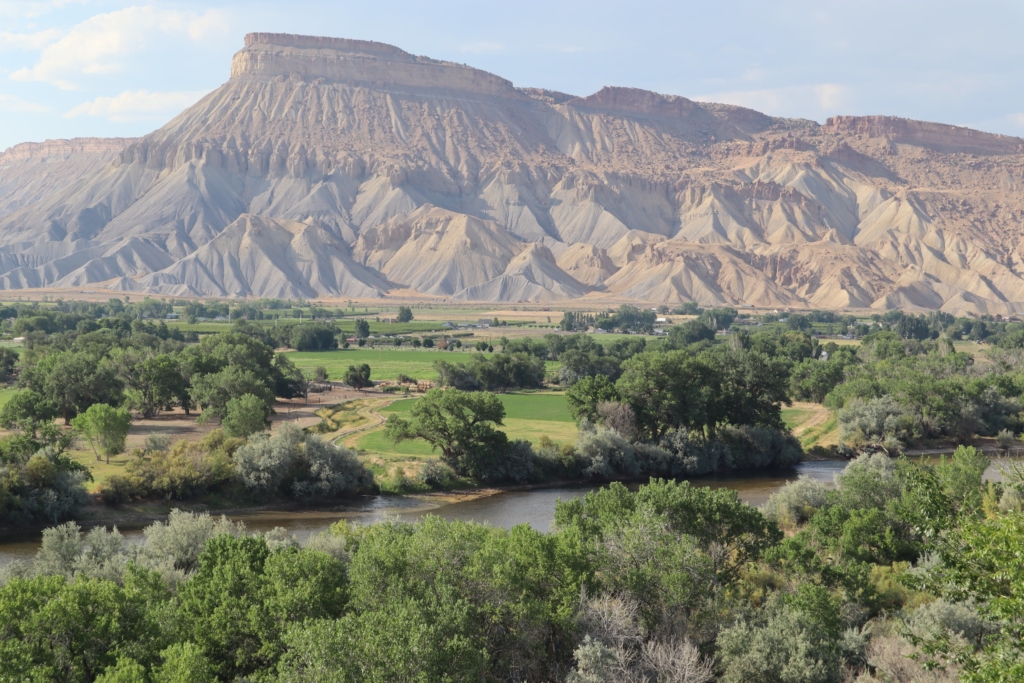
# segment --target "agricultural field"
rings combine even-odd
[[[511,440],[522,439],[537,443],[544,435],[556,443],[574,444],[579,433],[569,413],[563,394],[546,392],[498,394],[506,409],[506,417],[502,429]],[[356,448],[375,472],[391,479],[399,468],[405,475],[411,475],[426,461],[439,456],[426,442],[418,439],[393,445],[386,439],[382,427],[355,436],[345,442],[348,446]],[[400,399],[381,409],[381,416],[408,413],[417,399]]]
[[[330,379],[340,381],[344,373],[350,365],[369,364],[372,370],[371,379],[376,380],[395,380],[401,373],[416,379],[435,380],[437,375],[432,366],[435,360],[444,360],[455,363],[463,363],[469,361],[470,351],[466,348],[452,352],[433,349],[411,349],[378,347],[373,349],[350,348],[331,351],[288,352],[287,357],[301,370],[311,370],[318,366],[326,367]],[[547,372],[557,371],[560,364],[550,360],[546,365]]]

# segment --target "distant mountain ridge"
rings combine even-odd
[[[158,130],[139,139],[51,141],[18,145],[0,155],[0,288],[84,287],[196,296],[377,297],[414,295],[481,301],[630,300],[669,304],[693,300],[706,305],[944,309],[956,313],[1024,313],[1024,140],[941,124],[879,116],[830,118],[824,125],[630,88],[607,87],[588,97],[515,86],[501,77],[460,64],[419,57],[387,44],[347,39],[253,33],[233,58],[230,80]]]

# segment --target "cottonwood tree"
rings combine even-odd
[[[222,421],[222,425],[227,435],[231,437],[245,437],[265,430],[269,414],[265,403],[258,397],[251,394],[245,394],[237,398],[230,399],[226,405],[226,414]]]
[[[409,420],[392,413],[385,425],[385,437],[396,444],[409,439],[422,438],[441,452],[444,462],[461,474],[473,475],[484,467],[484,460],[503,455],[507,445],[505,434],[494,428],[503,424],[505,409],[498,396],[483,392],[466,392],[455,389],[431,389],[411,407]]]
[[[372,382],[370,378],[371,372],[371,367],[367,364],[363,364],[357,367],[355,366],[349,366],[342,379],[344,383],[358,390],[373,386]]]
[[[72,420],[72,426],[85,437],[94,451],[98,461],[104,455],[108,464],[110,456],[124,451],[126,438],[131,424],[131,415],[126,408],[114,408],[106,404],[98,403],[93,405]]]

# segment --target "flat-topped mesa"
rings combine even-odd
[[[510,81],[484,71],[463,65],[413,55],[393,46],[377,42],[336,38],[267,33],[251,33],[245,36],[245,47],[233,56],[231,79],[250,78],[264,80],[279,77],[297,77],[304,81],[322,80],[329,82],[387,90],[473,93],[482,95],[526,99],[525,95],[516,90]]]
[[[138,138],[74,138],[72,139],[52,139],[41,142],[28,142],[15,145],[0,153],[0,164],[4,164],[31,159],[63,159],[74,154],[93,154],[116,153],[121,151]]]
[[[828,119],[823,127],[823,132],[872,137],[884,137],[894,142],[924,147],[945,153],[1006,154],[1024,153],[1024,139],[979,131],[963,127],[887,116],[836,116]]]

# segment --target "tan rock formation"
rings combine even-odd
[[[162,128],[138,140],[76,140],[20,145],[0,155],[0,287],[109,285],[111,289],[219,296],[383,296],[398,291],[470,300],[541,301],[576,298],[771,306],[941,308],[959,313],[1024,312],[1024,140],[951,126],[887,117],[834,117],[825,124],[770,117],[751,110],[627,88],[605,88],[587,97],[527,88],[471,67],[415,56],[393,46],[365,41],[251,33],[233,60],[231,79]]]

